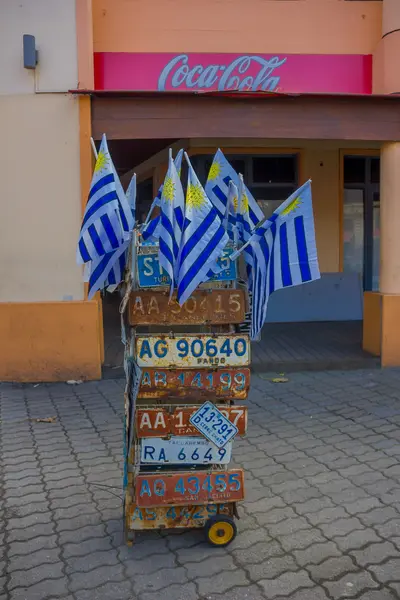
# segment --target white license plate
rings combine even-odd
[[[139,367],[170,367],[175,368],[231,366],[246,366],[250,364],[250,343],[248,335],[220,335],[212,336],[204,334],[185,336],[179,335],[173,336],[136,336],[136,359]]]
[[[194,413],[191,416],[189,420],[191,424],[197,428],[199,432],[220,449],[224,449],[237,434],[239,429],[227,418],[226,418],[218,408],[210,402],[206,402]]]
[[[172,465],[185,464],[199,465],[212,464],[229,464],[231,457],[231,444],[226,445],[224,448],[219,448],[205,439],[197,437],[177,437],[166,440],[159,438],[144,438],[141,443],[141,463],[146,464],[168,464]]]

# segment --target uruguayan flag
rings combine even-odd
[[[178,262],[179,266],[178,277],[178,301],[181,306],[190,296],[199,284],[207,280],[211,270],[217,269],[217,259],[222,253],[229,239],[221,220],[215,208],[211,203],[197,177],[186,153],[185,157],[188,163],[188,181],[186,195],[185,220]]]
[[[114,265],[110,270],[103,286],[109,292],[113,292],[124,279],[127,260],[127,255],[130,241],[124,243],[118,251],[114,255]],[[135,223],[136,203],[136,194],[137,188],[136,175],[135,173],[132,177],[126,192],[126,197],[132,213],[133,221]],[[91,280],[89,277],[89,294],[91,288],[90,284]],[[93,277],[91,282],[96,282],[95,278]]]
[[[159,236],[159,230],[157,229],[160,222],[160,217],[158,216],[154,218],[150,221],[151,214],[156,207],[161,205],[160,204],[162,194],[163,184],[162,184],[159,189],[157,194],[152,203],[145,221],[142,227],[141,231],[144,241],[150,240],[151,241],[155,241]],[[181,149],[178,153],[174,160],[175,167],[178,173],[179,179],[181,174],[182,159],[183,155],[183,150]]]
[[[103,135],[90,188],[88,201],[86,206],[80,233],[77,250],[77,263],[81,264],[96,260],[111,252],[118,250],[129,238],[134,223],[128,203],[110,156],[105,135]]]
[[[308,181],[288,198],[262,225],[258,227],[250,238],[248,244],[252,247],[253,256],[252,279],[253,283],[252,290],[253,295],[252,308],[251,339],[256,339],[266,319],[269,296],[275,291],[287,287],[300,285],[320,278],[315,237],[311,189],[311,181]],[[243,249],[242,248],[232,256],[234,260]]]
[[[177,280],[178,262],[178,255],[181,242],[184,219],[184,195],[182,185],[172,157],[172,152],[170,152],[169,165],[167,173],[163,184],[160,205],[159,240],[159,251],[158,253],[160,266],[169,274],[171,281],[171,296]]]
[[[135,223],[136,217],[136,201],[137,187],[136,174],[134,174],[130,182],[126,192],[126,197],[130,208],[132,213],[133,223]]]
[[[218,149],[214,157],[209,173],[205,188],[206,193],[214,205],[221,219],[223,219],[226,209],[229,186],[229,181],[232,180],[238,189],[239,187],[239,176],[230,164],[220,149]],[[249,218],[253,229],[264,217],[263,212],[250,192],[247,187],[243,184],[245,193],[247,197],[248,201]]]
[[[239,241],[243,244],[246,244],[251,237],[254,226],[250,218],[249,201],[242,175],[239,175],[238,197],[237,214],[237,229]],[[246,245],[243,254],[245,260],[249,291],[252,289],[252,277],[253,253],[251,245]]]
[[[87,264],[88,268],[84,278],[88,283],[88,299],[91,300],[95,293],[106,288],[111,292],[123,281],[125,271],[127,250],[129,246],[129,242],[125,242],[121,247],[114,252],[108,253],[101,257]]]
[[[130,242],[128,240],[114,255],[115,262],[113,267],[111,268],[105,281],[102,288],[106,288],[108,292],[112,293],[124,279],[127,259],[127,255]],[[126,197],[132,213],[133,221],[135,223],[136,203],[136,174],[134,174],[130,182],[126,192]],[[94,278],[89,278],[89,293],[90,295],[91,287],[90,283],[92,280],[92,288],[94,283],[101,285],[101,281],[98,281]],[[93,272],[96,267],[92,268]]]
[[[225,214],[223,222],[224,227],[227,232],[230,242],[236,245],[238,241],[237,217],[238,199],[238,189],[234,183],[230,180],[228,191],[227,202]]]

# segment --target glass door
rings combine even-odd
[[[377,191],[373,191],[373,232],[372,237],[373,241],[372,256],[372,291],[379,291],[379,281],[380,259],[380,194],[378,189]]]
[[[379,290],[380,228],[379,158],[372,157],[350,156],[344,158],[344,190],[343,213],[343,272],[357,273],[362,278],[364,291]]]
[[[344,189],[344,204],[343,209],[344,213],[343,226],[344,260],[344,271],[359,274],[362,278],[364,266],[364,189]]]

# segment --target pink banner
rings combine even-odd
[[[372,55],[302,55],[298,54],[262,55],[219,54],[207,53],[176,54],[170,53],[111,53],[94,53],[95,75],[95,90],[132,91],[175,91],[184,92],[241,90],[242,91],[265,91],[286,93],[372,94]]]

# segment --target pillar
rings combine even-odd
[[[381,366],[400,366],[400,201],[400,142],[384,143],[381,152],[380,235],[380,289],[378,293],[366,292],[364,296],[364,323],[363,346],[365,350],[381,356]]]
[[[365,292],[364,297],[363,348],[370,353],[381,356],[381,366],[400,366],[400,201],[400,142],[391,142],[383,145],[381,152],[381,182],[380,205],[381,224],[380,239],[380,289],[379,293]],[[383,0],[382,27],[382,37],[374,55],[373,68],[373,94],[389,94],[400,92],[400,71],[397,65],[397,58],[400,53],[400,0]]]
[[[383,0],[382,12],[382,37],[373,57],[373,94],[388,94],[400,92],[400,73],[398,67],[398,57],[400,53],[400,4],[399,0]]]

